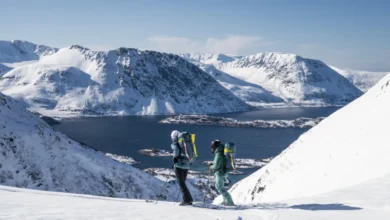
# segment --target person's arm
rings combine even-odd
[[[173,151],[173,162],[175,163],[177,162],[180,155],[180,151],[179,147],[177,143],[173,143],[172,142],[171,147]]]
[[[214,170],[214,171],[219,169],[221,165],[221,161],[222,162],[219,154],[216,154],[215,158],[214,159],[213,163],[210,167],[210,169]]]

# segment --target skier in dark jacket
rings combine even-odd
[[[183,201],[179,204],[182,205],[192,205],[193,199],[187,187],[185,182],[187,177],[188,171],[190,168],[190,162],[184,154],[184,153],[183,149],[182,151],[178,142],[178,137],[180,133],[179,131],[175,130],[171,133],[171,137],[172,141],[171,147],[173,151],[173,159],[175,174],[180,187],[181,192],[183,199]]]
[[[224,145],[220,143],[220,141],[216,139],[216,140],[212,141],[211,144],[212,152],[215,156],[213,163],[211,164],[210,169],[214,171],[215,179],[215,186],[218,191],[222,196],[223,198],[223,203],[221,204],[228,206],[234,206],[234,203],[232,199],[230,194],[227,191],[224,186],[225,179],[226,179],[228,175],[227,172],[227,159],[225,155],[224,154]]]

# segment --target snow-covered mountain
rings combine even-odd
[[[131,166],[118,162],[71,139],[60,133],[55,131],[37,116],[23,108],[17,101],[0,93],[0,184],[4,185],[41,190],[87,194],[114,197],[154,199],[160,192],[164,183],[150,175]],[[168,184],[163,193],[170,200],[176,200],[177,190],[177,185]],[[191,189],[194,196],[200,195],[195,189]]]
[[[47,115],[63,116],[80,115],[122,115],[141,114],[145,115],[156,114],[195,113],[212,113],[250,110],[249,106],[223,87],[211,76],[179,56],[175,55],[150,51],[142,51],[135,49],[122,48],[106,52],[97,52],[75,45],[68,48],[64,48],[49,56],[44,56],[37,62],[16,67],[2,76],[0,80],[0,91],[17,99],[24,100],[31,109]]]
[[[353,84],[362,91],[365,92],[375,85],[382,78],[390,72],[376,72],[364,71],[348,69],[343,69],[332,66],[329,66],[333,69],[342,75],[346,78]]]
[[[262,104],[269,105],[275,105],[281,104],[284,102],[281,98],[274,95],[260,86],[252,83],[249,83],[243,80],[233,77],[226,73],[218,69],[214,66],[210,64],[203,63],[189,59],[193,63],[209,74],[217,80],[220,84],[242,100],[252,105],[261,106],[265,106]]]
[[[284,200],[310,196],[344,188],[385,176],[390,176],[390,170],[388,128],[390,121],[390,73],[361,97],[336,112],[302,135],[284,151],[264,167],[247,178],[242,180],[233,186],[230,191],[235,202],[246,204]],[[221,201],[218,197],[215,202]]]
[[[15,40],[13,41],[0,41],[0,63],[11,63],[28,61],[37,60],[44,56],[50,55],[55,53],[58,49],[42,45],[39,45],[25,41]]]
[[[294,54],[274,53],[263,53],[255,55],[247,56],[232,62],[220,64],[217,68],[233,76],[252,83],[257,84],[270,91],[274,94],[282,98],[287,102],[293,103],[299,105],[331,105],[346,104],[360,96],[362,92],[354,86],[346,79],[333,70],[324,63],[318,60],[306,59]]]
[[[263,90],[268,91],[274,95],[281,98],[288,103],[298,105],[312,106],[335,105],[343,105],[348,103],[361,95],[363,93],[343,77],[324,63],[318,60],[306,59],[294,54],[276,53],[261,53],[253,55],[241,57],[235,57],[218,54],[182,54],[182,56],[194,63],[199,62],[205,64],[212,65],[219,70],[241,80],[261,86]]]

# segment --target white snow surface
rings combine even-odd
[[[185,219],[192,220],[213,220],[217,219],[226,220],[289,220],[293,219],[306,220],[344,220],[348,219],[361,220],[373,219],[378,220],[388,220],[390,216],[390,175],[369,182],[318,196],[273,203],[263,203],[255,205],[244,205],[233,208],[227,208],[221,207],[221,210],[193,207],[180,207],[176,203],[168,202],[148,203],[143,200],[110,198],[66,193],[56,193],[0,186],[0,219],[139,219],[146,220],[164,219],[181,220]]]
[[[317,60],[303,58],[295,54],[279,53],[273,53],[261,53],[253,55],[228,59],[222,59],[223,61],[217,62],[215,56],[208,55],[186,56],[196,61],[214,65],[218,69],[234,77],[259,86],[266,90],[270,91],[272,94],[281,98],[287,103],[302,106],[320,106],[345,105],[360,96],[363,93],[353,85],[346,79],[321,61]]]
[[[343,69],[332,66],[329,66],[333,69],[342,75],[346,78],[358,88],[362,91],[365,92],[367,91],[377,83],[378,83],[381,78],[382,78],[390,72],[378,72],[366,71],[347,69]]]
[[[116,161],[92,149],[82,145],[60,133],[55,131],[38,116],[26,110],[16,101],[0,93],[0,184],[10,186],[51,191],[66,192],[113,197],[136,198],[152,199],[161,193],[163,182],[148,174],[131,166]],[[176,196],[172,196],[178,192],[177,184],[163,190],[163,194],[171,201],[176,200]]]
[[[377,178],[390,175],[390,170],[388,128],[390,121],[390,73],[365,94],[345,107],[339,110],[302,135],[285,150],[264,167],[247,178],[240,181],[233,186],[230,191],[237,204],[254,204],[264,202],[269,202],[306,197],[328,192],[362,183]],[[218,203],[221,198],[217,198],[214,202]]]
[[[0,91],[26,103],[30,110],[36,111],[44,115],[60,117],[110,115],[133,115],[138,114],[143,115],[189,113],[215,113],[251,110],[250,106],[235,96],[223,87],[208,74],[179,56],[151,51],[142,51],[135,49],[122,48],[106,52],[97,52],[75,45],[70,47],[61,49],[56,53],[41,57],[39,61],[17,66],[0,77]]]

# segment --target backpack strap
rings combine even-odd
[[[187,146],[184,140],[183,142],[185,154],[189,161],[190,159],[191,161],[191,158],[189,154],[188,153]]]

